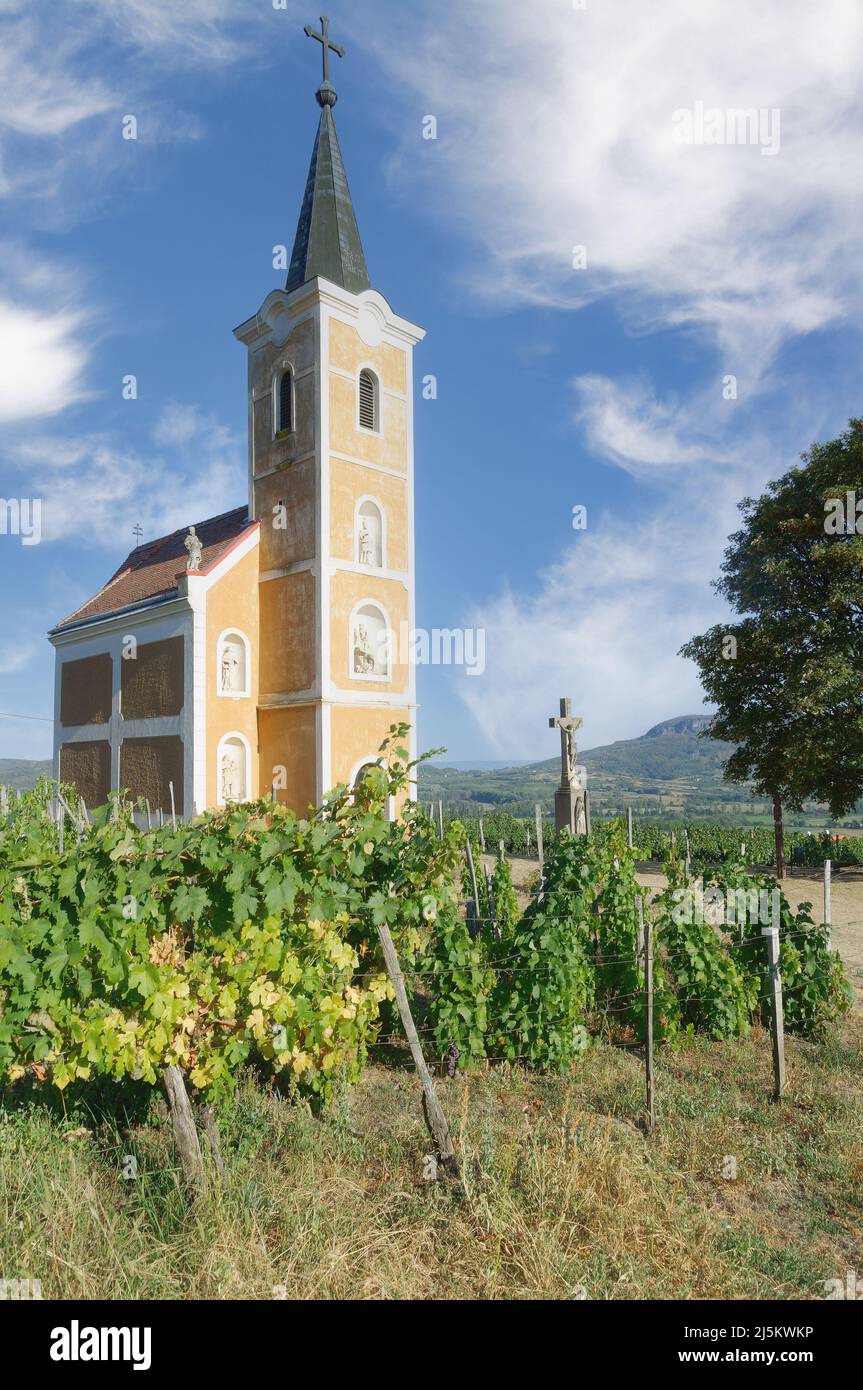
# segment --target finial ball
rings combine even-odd
[[[321,107],[334,107],[337,101],[337,94],[335,89],[328,81],[324,81],[316,94],[316,99]]]

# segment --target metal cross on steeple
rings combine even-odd
[[[345,49],[341,46],[330,41],[328,36],[329,16],[320,16],[321,32],[315,31],[311,25],[307,25],[303,28],[306,35],[320,42],[323,48],[323,81],[325,85],[329,85],[330,76],[329,61],[329,54],[331,50],[340,57],[344,57]]]

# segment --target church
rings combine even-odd
[[[409,722],[415,757],[415,666],[391,641],[391,634],[414,629],[413,350],[424,330],[397,315],[370,281],[332,112],[338,98],[330,79],[330,52],[343,56],[322,19],[320,31],[305,29],[323,48],[323,81],[315,96],[321,110],[287,278],[234,332],[248,359],[248,503],[219,516],[194,519],[172,534],[138,544],[99,591],[53,628],[48,637],[55,649],[54,770],[62,781],[74,784],[90,809],[121,788],[159,810],[189,817],[210,808],[271,794],[300,814],[338,783],[352,784],[372,762],[391,724]]]

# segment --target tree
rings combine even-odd
[[[745,524],[730,538],[716,589],[742,618],[737,624],[716,626],[685,644],[680,653],[697,663],[707,697],[719,707],[704,735],[737,743],[723,774],[731,782],[752,780],[756,793],[769,795],[773,801],[778,875],[784,870],[782,807],[800,810],[806,798],[826,802],[834,818],[848,813],[863,795],[863,420],[853,419],[846,433],[824,445],[815,443],[799,465],[771,484],[760,499],[745,498],[739,505]]]

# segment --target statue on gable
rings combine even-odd
[[[194,526],[190,526],[188,533],[183,543],[188,556],[186,569],[189,573],[199,571],[202,557],[202,543],[197,534]]]

